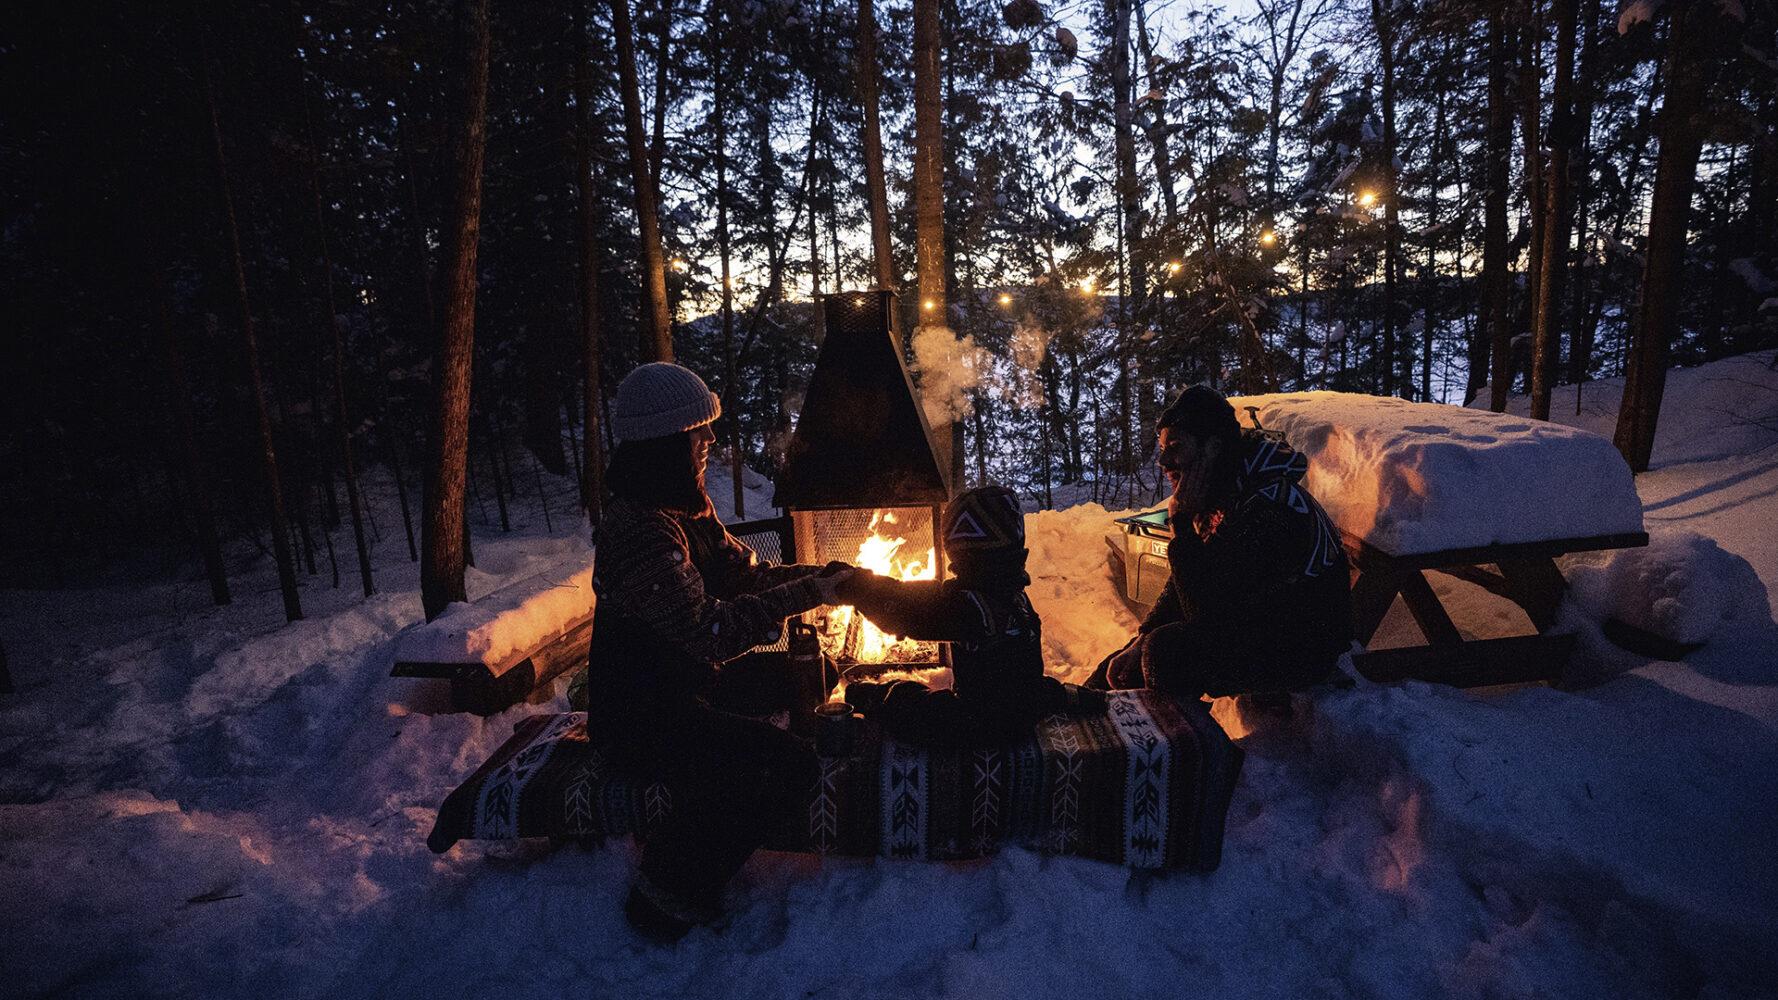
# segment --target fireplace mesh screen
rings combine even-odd
[[[943,569],[933,563],[943,558],[936,545],[936,510],[924,506],[876,509],[859,508],[795,511],[792,515],[799,561],[818,565],[835,559],[868,567],[879,574],[910,578],[935,578]],[[841,667],[863,663],[926,665],[941,663],[940,643],[908,640],[888,642],[849,607],[812,612],[806,617],[816,625],[825,652]]]

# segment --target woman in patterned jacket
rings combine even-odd
[[[630,922],[653,939],[672,940],[719,915],[723,887],[816,778],[817,770],[810,746],[771,725],[711,709],[699,697],[724,661],[780,638],[787,617],[835,600],[834,589],[852,573],[844,564],[765,566],[717,520],[704,487],[704,469],[720,404],[697,375],[678,365],[655,363],[637,367],[619,386],[612,422],[618,441],[605,479],[614,497],[604,505],[596,533],[594,584],[597,601],[587,677],[588,736],[617,767],[641,786],[662,783],[672,799],[667,815],[647,838],[625,911]]]

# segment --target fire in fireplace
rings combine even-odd
[[[777,484],[773,504],[789,511],[797,560],[808,563],[842,560],[902,579],[935,579],[944,575],[943,556],[936,527],[950,493],[948,470],[938,458],[927,421],[903,362],[893,324],[893,292],[884,291],[836,293],[823,299],[826,332]],[[895,639],[884,635],[848,606],[816,616],[824,650],[841,670],[860,664],[891,664],[911,668],[949,663],[944,644]]]
[[[929,507],[899,507],[880,509],[844,509],[792,512],[798,550],[835,554],[821,556],[816,561],[838,558],[882,575],[907,580],[927,580],[937,578],[937,552],[933,540],[933,512]],[[829,609],[817,624],[824,652],[839,665],[872,664],[931,664],[942,660],[938,644],[888,636],[849,606]]]

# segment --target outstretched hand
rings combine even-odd
[[[832,605],[845,603],[839,596],[840,588],[850,580],[857,571],[852,565],[839,561],[831,561],[813,576],[823,604]]]

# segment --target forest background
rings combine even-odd
[[[1146,431],[1169,391],[1202,380],[1230,392],[1332,389],[1500,407],[1517,390],[1547,417],[1553,385],[1625,376],[1617,443],[1634,470],[1646,469],[1666,369],[1778,345],[1778,10],[1771,0],[1424,0],[1262,0],[1238,9],[1137,0],[1046,6],[1035,1],[659,0],[492,5],[487,1],[197,3],[17,3],[0,16],[0,322],[7,391],[0,402],[0,542],[12,586],[52,586],[203,568],[217,602],[230,600],[228,559],[277,558],[287,617],[301,617],[296,574],[352,576],[343,532],[351,525],[363,590],[373,592],[358,475],[371,463],[391,471],[430,617],[461,588],[465,517],[555,473],[579,482],[581,507],[597,510],[610,390],[636,362],[673,359],[703,374],[723,400],[723,446],[771,476],[821,338],[820,294],[896,287],[905,352],[959,483],[1000,480],[1045,504],[1056,485],[1093,483],[1093,499],[1131,503],[1153,484]]]

